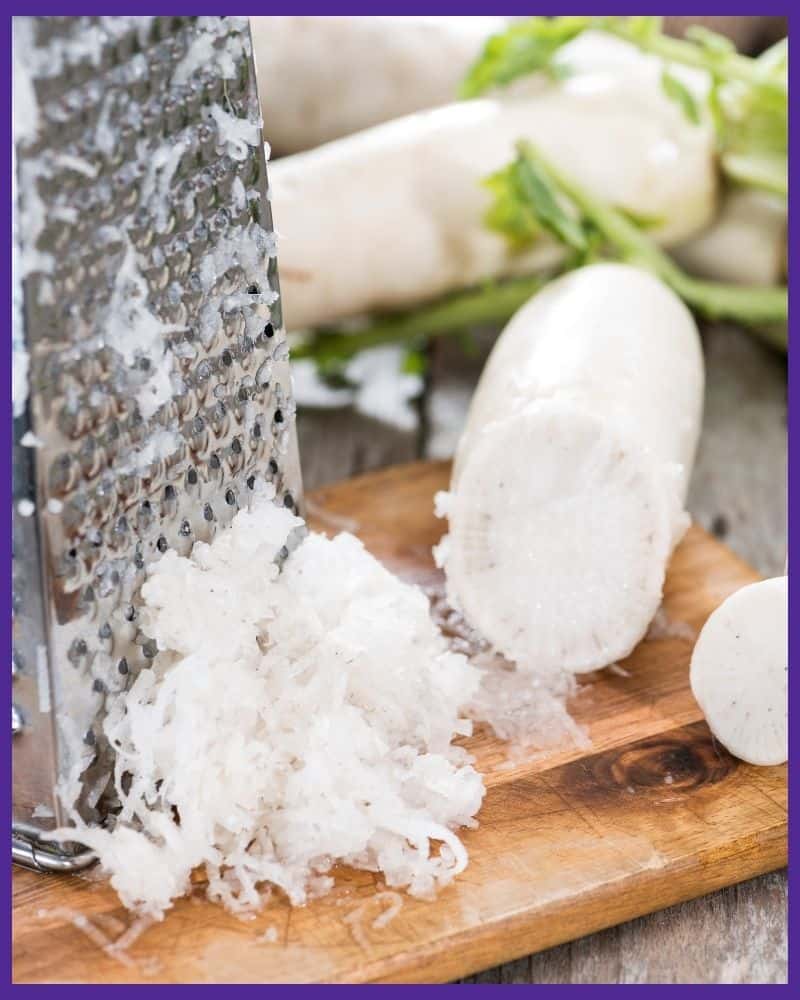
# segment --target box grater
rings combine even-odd
[[[277,502],[296,509],[302,496],[286,340],[282,327],[276,261],[251,42],[245,17],[20,17],[14,19],[15,231],[13,606],[13,859],[41,870],[75,870],[93,860],[86,850],[47,843],[47,833],[76,814],[95,824],[114,822],[113,749],[103,736],[103,716],[156,654],[155,645],[138,625],[139,594],[148,566],[170,548],[187,555],[196,539],[208,541],[231,520],[261,478],[274,484]]]

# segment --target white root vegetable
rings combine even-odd
[[[776,766],[788,758],[787,702],[788,652],[788,580],[784,576],[745,586],[726,599],[709,617],[697,641],[692,657],[690,675],[692,690],[715,737],[734,755],[752,764]]]
[[[786,281],[787,208],[785,199],[755,189],[733,189],[724,197],[718,217],[707,228],[674,249],[673,254],[680,265],[699,277],[738,284],[765,286],[777,285]]]
[[[397,117],[455,100],[460,83],[488,37],[507,28],[508,18],[484,16],[361,16],[263,16],[250,18],[263,112],[265,137],[279,155],[301,151]]]
[[[667,560],[689,523],[683,506],[700,426],[704,378],[702,353],[695,323],[681,300],[649,273],[621,264],[598,264],[568,274],[547,286],[513,317],[494,347],[476,391],[456,457],[450,492],[440,499],[451,531],[436,553],[446,572],[449,598],[489,642],[521,669],[586,671],[601,668],[629,654],[645,632],[660,603]]]
[[[604,201],[661,223],[653,232],[664,245],[682,241],[708,223],[714,211],[716,184],[711,129],[689,123],[679,107],[663,93],[658,65],[619,40],[596,35],[581,37],[561,51],[572,72],[557,82],[540,79],[525,81],[524,93],[456,104],[400,119],[299,155],[276,161],[271,168],[272,203],[279,237],[285,320],[292,330],[383,309],[404,307],[487,279],[539,271],[561,260],[562,250],[544,237],[525,253],[513,252],[504,238],[485,227],[484,216],[492,198],[480,180],[511,162],[517,140],[530,139],[547,158]]]

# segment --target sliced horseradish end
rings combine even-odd
[[[683,508],[702,412],[703,362],[696,325],[683,303],[655,277],[627,265],[600,264],[574,271],[548,286],[515,315],[497,341],[477,388],[456,457],[449,498],[444,504],[451,531],[438,553],[447,575],[448,595],[490,644],[524,670],[582,672],[601,668],[628,654],[643,636],[660,602],[668,558],[690,522]]]
[[[452,595],[467,619],[520,667],[545,672],[563,665],[576,672],[589,671],[627,656],[642,636],[660,604],[666,564],[672,546],[676,491],[666,491],[654,458],[599,419],[568,402],[554,400],[531,404],[527,409],[486,428],[464,461],[450,510],[450,533],[446,569]]]
[[[788,646],[788,581],[785,576],[746,585],[726,599],[710,616],[700,634],[692,656],[690,676],[692,690],[715,737],[736,757],[755,765],[775,765],[785,762],[788,756],[787,710]]]

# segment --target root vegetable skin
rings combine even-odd
[[[673,254],[678,263],[687,270],[703,278],[745,285],[771,286],[786,282],[786,266],[787,207],[784,199],[757,190],[735,189],[727,193],[718,216],[711,225],[688,241],[675,248]]]
[[[587,266],[550,283],[513,317],[500,336],[486,364],[472,400],[465,429],[457,451],[455,481],[476,433],[500,416],[507,417],[530,404],[547,398],[567,401],[617,427],[622,435],[637,439],[663,463],[675,467],[678,499],[684,503],[701,424],[704,375],[702,352],[695,322],[682,301],[655,277],[631,266],[610,263]]]
[[[700,634],[692,656],[690,675],[692,690],[715,737],[734,755],[747,762],[758,765],[778,765],[788,759],[787,698],[788,656],[788,578],[780,577],[746,586],[729,597],[710,616]]]
[[[460,81],[490,35],[505,30],[508,20],[503,17],[463,16],[389,16],[385,17],[297,16],[264,16],[250,18],[258,75],[259,88],[264,115],[264,136],[279,155],[302,151],[394,118],[456,100]]]
[[[516,141],[527,138],[599,197],[643,217],[659,219],[658,238],[667,245],[683,239],[709,222],[716,194],[711,129],[689,124],[678,107],[664,95],[651,61],[617,40],[598,36],[582,39],[570,76],[556,83],[532,78],[521,94],[452,105],[400,119],[303,154],[276,161],[271,168],[272,203],[280,242],[282,288],[286,321],[293,330],[383,309],[404,307],[487,279],[537,272],[560,261],[563,252],[544,236],[527,252],[512,252],[504,238],[486,228],[483,218],[492,198],[480,181],[512,160]],[[626,57],[615,62],[608,55],[622,46]],[[570,62],[569,45],[562,56]]]
[[[688,525],[684,502],[701,420],[704,376],[702,354],[695,322],[682,302],[655,277],[627,265],[601,264],[575,271],[550,284],[515,315],[497,342],[477,388],[457,452],[450,493],[444,501],[451,531],[438,553],[446,571],[449,597],[488,641],[522,669],[587,671],[600,668],[629,654],[645,632],[660,603],[668,557]]]

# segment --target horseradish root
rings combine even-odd
[[[514,249],[506,238],[484,224],[493,197],[482,180],[511,161],[517,140],[530,140],[599,199],[653,222],[652,234],[665,245],[683,241],[710,221],[714,211],[716,186],[711,129],[688,122],[680,108],[663,93],[659,72],[650,60],[616,38],[585,36],[563,49],[562,58],[572,71],[557,82],[539,77],[524,81],[522,93],[455,104],[401,118],[308,152],[274,161],[270,173],[275,223],[280,238],[281,282],[286,324],[296,330],[384,309],[403,308],[488,279],[538,273],[562,261],[565,251],[543,233],[526,250]]]
[[[440,509],[449,519],[449,534],[436,552],[446,571],[448,596],[491,644],[523,670],[589,672],[627,656],[642,637],[659,606],[668,558],[688,525],[684,502],[701,420],[704,364],[696,325],[683,303],[653,275],[623,264],[599,264],[570,273],[547,286],[513,317],[494,347],[477,388],[456,456],[450,492],[439,498]]]
[[[705,716],[712,733],[734,756],[755,765],[777,765],[788,758],[787,702],[788,650],[788,577],[778,577],[745,586],[726,599],[711,615],[701,631],[692,656],[690,674],[692,691]]]
[[[684,269],[702,278],[744,285],[767,286],[785,284],[787,269],[787,208],[785,199],[757,190],[735,188],[726,193],[718,216],[707,228],[673,250],[673,256]]]
[[[483,784],[465,752],[450,743],[454,736],[471,732],[459,709],[478,689],[479,671],[451,650],[430,619],[428,601],[419,589],[401,582],[379,564],[352,535],[306,537],[278,573],[275,560],[290,533],[303,525],[301,520],[262,497],[209,545],[197,542],[189,559],[168,550],[144,585],[143,625],[160,649],[152,670],[144,670],[104,722],[105,735],[117,751],[116,788],[122,807],[112,831],[80,824],[60,834],[95,849],[124,905],[156,918],[189,888],[192,870],[205,867],[209,897],[238,912],[258,909],[276,886],[296,905],[327,890],[333,884],[328,872],[336,862],[382,873],[387,884],[427,898],[465,868],[468,855],[454,830],[472,823],[483,796]]]
[[[278,155],[302,151],[391,119],[453,101],[466,70],[480,52],[487,37],[506,28],[508,18],[485,16],[373,16],[351,17],[327,16],[262,16],[250,18],[264,118],[264,136]]]

